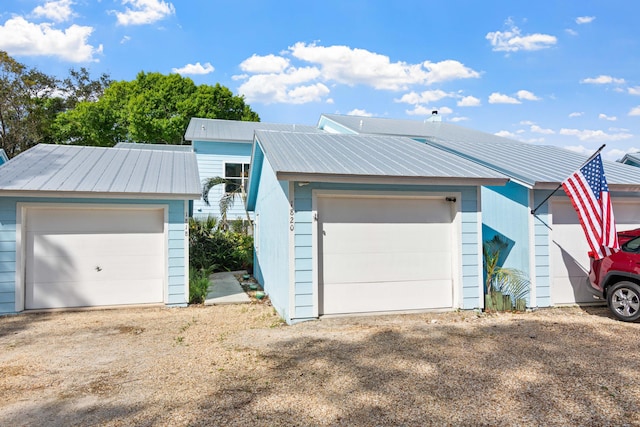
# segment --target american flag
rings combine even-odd
[[[616,229],[612,205],[600,154],[599,153],[562,183],[564,190],[571,200],[576,211],[590,247],[595,259],[599,259],[612,254],[620,249]]]

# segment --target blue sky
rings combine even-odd
[[[114,80],[133,80],[138,72],[180,73],[200,84],[221,84],[242,95],[265,122],[316,124],[321,112],[422,120],[438,109],[444,121],[536,144],[554,145],[589,154],[605,143],[604,157],[614,160],[631,151],[640,151],[640,2],[633,0],[589,1],[540,0],[535,2],[457,0],[437,1],[329,0],[313,2],[282,0],[265,1],[201,0],[2,0],[0,7],[0,48],[22,63],[58,77],[66,77],[70,68],[88,67],[94,77],[106,71]]]

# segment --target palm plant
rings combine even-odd
[[[251,219],[244,205],[246,198],[246,194],[244,185],[237,185],[237,183],[232,180],[218,176],[216,177],[206,179],[203,184],[202,197],[206,205],[210,207],[209,197],[209,193],[213,187],[220,185],[224,185],[225,189],[224,193],[219,202],[220,215],[221,215],[219,226],[223,229],[228,229],[229,225],[227,217],[228,212],[233,206],[237,198],[241,199],[245,213],[247,222],[251,228]],[[231,191],[227,191],[225,190],[231,189]]]
[[[494,303],[499,294],[510,296],[513,303],[525,299],[529,291],[530,282],[526,274],[520,270],[511,268],[506,268],[501,266],[499,261],[502,252],[508,248],[508,243],[498,235],[483,243],[483,258],[484,268],[486,276],[485,281],[485,286],[486,294],[492,298]]]

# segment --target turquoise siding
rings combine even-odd
[[[87,204],[93,204],[164,205],[168,206],[168,241],[167,304],[173,306],[185,306],[188,301],[188,296],[185,292],[186,283],[185,276],[188,261],[185,256],[187,240],[185,236],[185,203],[181,200],[168,201],[164,200],[93,199],[21,198],[0,198],[0,314],[14,313],[16,299],[15,290],[16,268],[16,212],[18,202],[68,204],[80,203]]]
[[[225,162],[237,163],[250,163],[252,143],[242,143],[217,142],[209,141],[193,141],[193,147],[196,154],[200,178],[201,182],[208,178],[219,177],[224,177],[224,166]],[[200,218],[209,216],[220,217],[219,205],[219,201],[224,192],[224,186],[220,185],[213,188],[209,194],[209,201],[211,205],[207,206],[202,199],[195,200],[193,206],[193,217]],[[229,220],[246,217],[242,202],[239,198],[235,202],[233,207],[229,210],[227,215]]]
[[[290,303],[289,244],[290,235],[289,222],[290,207],[288,199],[288,183],[278,181],[267,160],[256,161],[256,167],[260,169],[260,183],[255,199],[255,209],[257,220],[257,226],[254,232],[256,249],[254,259],[254,276],[260,283],[268,294],[271,302],[282,318],[291,323]]]
[[[548,307],[552,305],[551,298],[551,289],[550,250],[550,235],[551,219],[549,211],[549,202],[545,203],[539,207],[538,206],[543,200],[551,194],[551,190],[536,190],[534,193],[534,207],[538,207],[534,216],[534,239],[533,246],[535,261],[535,276],[536,290],[535,294],[536,298],[530,305],[536,307]]]
[[[510,245],[501,254],[499,262],[500,266],[519,270],[523,272],[531,279],[530,263],[529,218],[531,209],[529,205],[529,189],[510,180],[506,186],[496,187],[482,187],[482,213],[483,217],[482,236],[483,243],[498,235]],[[532,305],[530,300],[528,305]]]

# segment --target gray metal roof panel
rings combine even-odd
[[[362,134],[376,134],[403,135],[424,140],[429,144],[491,168],[530,185],[541,183],[560,183],[573,173],[587,160],[589,156],[576,153],[559,147],[526,143],[475,130],[464,128],[450,123],[379,118],[323,114],[326,118]],[[631,186],[640,184],[640,169],[634,170],[617,162],[603,161],[607,181],[611,185]]]
[[[140,149],[91,147],[39,144],[15,157],[0,168],[0,191],[33,192],[61,192],[91,194],[118,194],[136,196],[151,195],[172,198],[199,198],[201,188],[198,176],[196,156],[194,152],[171,151]]]
[[[144,149],[148,150],[171,151],[180,151],[189,152],[193,151],[193,147],[187,144],[183,145],[163,144],[139,143],[134,143],[120,142],[115,145],[114,148]]]
[[[271,165],[277,173],[290,173],[365,176],[439,178],[507,179],[504,175],[454,155],[408,138],[373,135],[314,134],[283,132],[255,131],[257,139]]]
[[[191,141],[227,141],[252,142],[256,130],[286,131],[293,132],[321,133],[323,132],[314,126],[291,124],[281,124],[214,119],[192,118],[185,133],[184,140]]]

